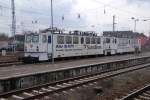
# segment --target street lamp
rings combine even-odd
[[[137,21],[138,21],[140,20],[134,17],[131,17],[132,20],[134,20],[134,32],[136,32],[136,27]]]

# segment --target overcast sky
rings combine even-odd
[[[149,12],[150,4],[150,0],[53,0],[54,10],[54,26],[68,30],[73,29],[81,30],[94,31],[98,32],[102,35],[102,31],[111,30],[112,30],[112,19],[114,14],[116,17],[116,30],[133,30],[134,28],[134,21],[130,19],[133,17],[139,19],[139,22],[137,22],[137,31],[139,32],[143,32],[147,35],[149,34],[150,30],[150,20],[146,22],[142,21],[144,19],[150,19],[150,10]],[[17,33],[22,33],[20,32],[30,30],[32,31],[36,31],[40,29],[48,28],[50,25],[50,0],[15,0],[16,12],[17,29]],[[0,32],[4,32],[8,34],[9,35],[11,35],[11,10],[10,1],[12,0],[0,0]],[[62,20],[62,16],[64,16],[64,20]],[[78,18],[78,15],[80,15],[80,18]]]

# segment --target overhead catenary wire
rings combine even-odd
[[[113,8],[113,9],[121,11],[122,13],[126,13],[132,15],[130,14],[135,15],[137,15],[142,17],[145,18],[145,16],[140,15],[134,12],[131,12],[117,7],[110,5],[112,4],[107,4],[102,2],[98,0],[91,0],[92,2],[96,2],[102,5],[99,7],[94,8],[92,9],[88,9],[88,11],[87,13],[92,13],[90,12],[89,11],[95,11],[95,9],[98,9],[103,8],[105,10],[105,14],[107,10],[105,9],[108,8]],[[24,9],[20,9],[16,8],[16,12],[17,11],[24,13],[37,14],[42,14],[39,16],[43,15],[44,16],[48,16],[49,18],[50,14],[47,14],[43,12],[37,11],[34,10],[33,12],[30,8],[30,10]],[[1,6],[3,7],[1,8],[5,8],[11,10],[11,8],[7,6],[0,5]],[[83,11],[78,12],[81,13],[85,11]],[[41,10],[43,9],[38,9]]]
[[[98,0],[90,0],[90,1],[99,3],[100,4],[105,6],[106,7],[114,9],[122,12],[123,13],[132,14],[130,15],[139,16],[144,18],[146,17],[142,15],[134,12],[128,11],[118,7],[113,6],[112,4],[108,3],[107,4],[102,2]],[[149,18],[150,18],[150,16],[146,16]]]
[[[108,8],[112,8],[112,9],[120,11],[122,13],[133,15],[137,15],[139,16],[139,14],[136,14],[132,12],[124,10],[125,9],[119,8],[118,7],[111,5],[113,4],[108,3],[108,4],[102,2],[98,0],[92,0],[90,1],[95,2],[101,5],[97,7],[92,9],[89,9],[87,13],[91,14],[90,17],[91,15],[94,19],[95,15],[91,13],[95,13],[96,8],[98,10],[102,9],[102,12],[106,12],[103,14],[105,14],[109,15]],[[50,14],[48,13],[42,12],[41,10],[43,9],[35,8],[33,9],[35,10],[31,9],[25,9],[21,8],[21,9],[16,8],[16,11],[18,15],[16,16],[18,17],[22,17],[18,14],[25,13],[25,16],[27,17],[31,15],[31,14],[40,15],[37,17],[40,17],[42,21],[42,17],[43,18],[49,18]],[[81,19],[85,17],[83,12],[84,12],[88,9],[85,9],[85,10],[77,12],[76,13],[75,17],[74,17],[75,19],[77,15],[78,16],[79,13],[81,18]],[[6,6],[7,2],[3,2],[6,4],[1,6],[3,7],[1,8],[5,9],[10,10],[12,9],[7,5]],[[65,21],[67,17],[68,19],[68,16],[69,16],[73,16],[72,15],[68,13],[68,15],[67,14],[66,12],[64,16]],[[32,21],[32,19],[34,20],[36,18],[31,18],[30,17],[28,18],[26,18],[29,19],[29,23],[30,22],[30,18],[31,19],[31,23]],[[122,17],[126,17],[126,19],[130,19],[130,17],[126,15]],[[57,17],[59,18],[60,17],[59,21],[60,20],[61,21],[62,16],[61,15]],[[145,16],[141,15],[140,16],[143,16],[141,17],[145,18]],[[64,23],[69,22],[67,21],[62,22]],[[4,12],[2,16],[5,16],[3,15],[7,13],[5,13]],[[22,20],[25,21],[26,19],[24,19]],[[31,1],[29,0],[28,0],[29,2]],[[0,16],[1,18],[1,14]],[[122,18],[121,16],[120,18]],[[41,24],[40,22],[39,24]],[[65,25],[67,24],[63,24]],[[72,26],[71,24],[70,26]],[[27,15],[28,14],[30,15]]]

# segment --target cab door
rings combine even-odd
[[[50,33],[48,36],[47,46],[48,58],[50,59],[52,56],[52,35]]]

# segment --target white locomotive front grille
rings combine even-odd
[[[41,61],[48,60],[48,56],[47,53],[43,53],[42,52],[40,53],[41,52],[37,53],[30,52],[32,53],[26,52],[25,55],[25,57],[29,57],[33,58],[31,57],[35,58],[34,57],[39,59],[39,61]]]
[[[26,52],[25,55],[25,57],[39,57],[39,54],[37,53],[30,52],[32,53]]]

